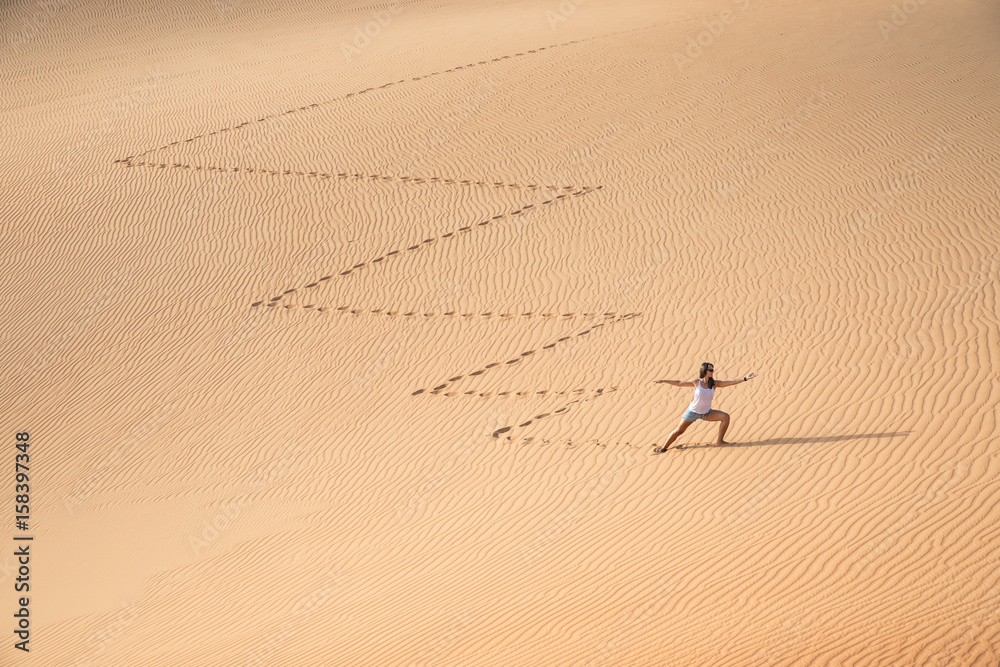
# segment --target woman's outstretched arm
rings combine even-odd
[[[716,381],[715,384],[716,387],[722,387],[740,384],[749,380],[757,376],[757,373],[751,373],[743,378],[737,380],[729,381]]]
[[[657,380],[653,383],[665,383],[680,387],[692,387],[696,385],[694,380],[685,381],[669,380]]]

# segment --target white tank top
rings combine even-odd
[[[711,403],[714,396],[714,388],[710,389],[703,388],[699,378],[696,383],[694,398],[687,409],[692,412],[700,414],[707,414],[711,409]]]

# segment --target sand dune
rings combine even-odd
[[[31,432],[31,653],[16,650],[12,632],[0,652],[2,665],[997,665],[997,408],[1000,134],[1000,14],[989,1],[887,3],[738,0],[727,2],[415,2],[266,5],[215,0],[206,3],[22,4],[2,7],[4,92],[0,206],[8,297],[2,301],[1,416],[12,462],[14,433]],[[652,381],[695,378],[701,361],[715,362],[722,380],[759,372],[748,384],[718,389],[712,406],[733,416],[725,447],[715,447],[717,424],[697,421],[665,455],[649,454],[675,427],[692,393]],[[14,547],[0,557],[0,608],[10,619],[18,607]],[[15,512],[8,501],[4,517],[13,546]]]

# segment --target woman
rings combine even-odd
[[[654,383],[665,383],[681,387],[695,387],[694,399],[683,414],[681,422],[669,437],[664,446],[654,448],[653,453],[658,454],[667,451],[672,443],[695,421],[701,419],[708,421],[721,421],[716,445],[723,445],[732,444],[724,440],[724,435],[729,425],[730,417],[727,413],[711,409],[711,403],[714,396],[715,387],[724,387],[745,382],[757,376],[757,373],[750,373],[740,380],[730,381],[715,381],[713,377],[714,373],[714,365],[706,361],[700,368],[699,379],[687,381],[658,380]]]

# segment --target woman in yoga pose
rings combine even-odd
[[[694,399],[683,414],[681,421],[663,446],[654,448],[653,452],[659,454],[667,451],[675,440],[686,431],[691,424],[700,419],[721,422],[716,445],[732,444],[723,439],[730,422],[730,414],[717,410],[711,409],[711,403],[714,396],[715,387],[723,387],[742,383],[757,376],[757,373],[750,373],[739,380],[727,381],[715,381],[713,377],[714,373],[714,364],[706,362],[701,365],[699,378],[695,380],[684,381],[668,380],[658,380],[654,383],[665,383],[680,387],[695,387]]]

